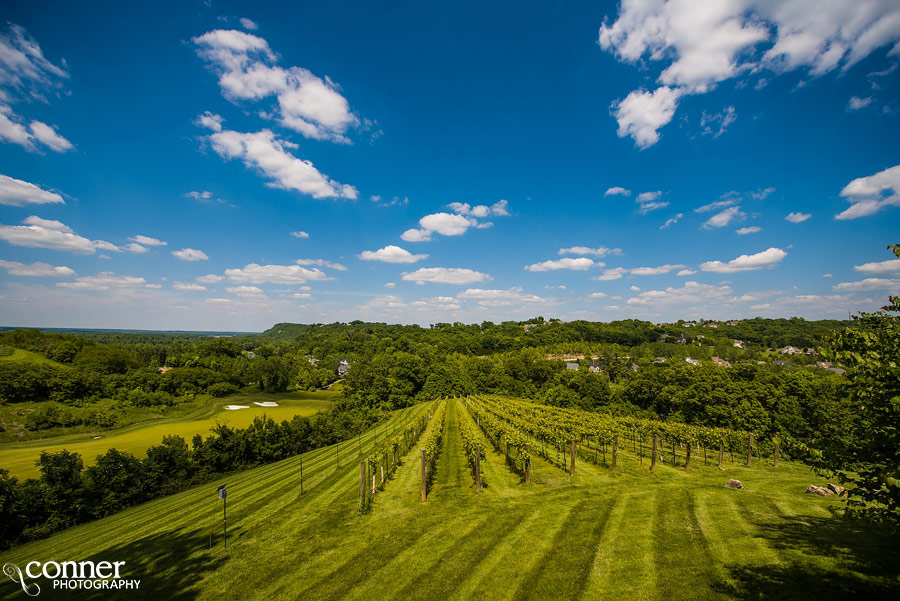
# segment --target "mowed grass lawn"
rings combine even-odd
[[[203,418],[164,418],[130,425],[120,429],[103,432],[98,440],[92,437],[96,434],[85,433],[55,438],[34,440],[21,443],[0,443],[0,467],[9,470],[11,474],[20,478],[36,477],[40,474],[34,464],[42,451],[55,452],[64,449],[81,454],[85,464],[92,464],[96,456],[111,448],[129,452],[139,457],[151,446],[160,444],[164,435],[176,435],[184,437],[188,442],[196,434],[208,435],[211,428],[218,422],[233,427],[246,427],[258,416],[265,415],[279,421],[291,419],[294,415],[309,416],[327,408],[340,393],[328,391],[275,394],[262,393],[231,396],[213,401]],[[272,401],[278,403],[278,407],[260,407],[253,402]],[[249,408],[237,410],[224,410],[225,405],[243,405]]]
[[[418,450],[411,451],[368,515],[356,515],[360,458],[373,443],[375,433],[303,456],[304,492],[299,487],[300,457],[234,475],[7,552],[0,557],[0,563],[57,560],[127,561],[122,577],[141,579],[140,590],[120,594],[130,599],[210,599],[272,600],[291,599],[405,600],[492,599],[899,599],[900,556],[894,536],[832,518],[827,507],[836,500],[805,495],[806,485],[823,481],[799,463],[748,468],[727,463],[724,472],[695,458],[691,471],[660,464],[653,474],[625,449],[621,454],[617,476],[605,468],[580,462],[573,477],[540,459],[534,459],[533,484],[527,487],[505,467],[504,458],[489,448],[483,467],[489,486],[477,496],[461,447],[456,405],[447,414],[442,453],[428,501],[419,503]],[[214,495],[219,483],[227,483],[230,537],[227,551],[222,544],[222,505]],[[115,598],[95,591],[55,592],[46,583],[41,598],[88,599]],[[397,413],[390,424],[379,426],[379,438],[430,406],[420,405]],[[8,580],[0,585],[0,599],[22,598],[21,589]],[[723,485],[730,476],[744,481],[745,490],[728,490]]]

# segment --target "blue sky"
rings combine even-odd
[[[537,315],[590,320],[771,317],[839,318],[881,306],[889,293],[900,293],[900,264],[884,247],[900,240],[900,7],[894,2],[728,0],[719,2],[510,3],[395,4],[392,9],[353,2],[297,3],[162,2],[124,8],[121,3],[1,2],[0,56],[0,308],[2,325],[168,329],[261,330],[278,321],[327,322],[357,319],[410,323],[520,319]]]

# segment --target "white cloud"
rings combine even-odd
[[[600,262],[595,262],[591,259],[585,257],[573,258],[568,257],[557,260],[549,260],[527,266],[523,269],[534,272],[539,272],[566,269],[583,271],[595,266],[603,267],[604,263]]]
[[[670,203],[666,201],[661,201],[657,202],[650,202],[640,205],[639,212],[641,214],[646,214],[655,210],[667,207]]]
[[[702,135],[709,135],[715,138],[723,134],[727,129],[737,118],[734,106],[728,106],[720,113],[715,113],[709,114],[705,111],[702,112],[700,124]]]
[[[82,254],[93,254],[97,248],[107,250],[120,251],[119,247],[107,242],[100,240],[91,241],[74,233],[72,229],[57,220],[46,220],[32,215],[24,220],[25,226],[9,226],[0,224],[0,239],[17,246],[44,248]]]
[[[842,67],[844,71],[877,49],[900,40],[900,4],[880,0],[837,1],[811,4],[808,0],[735,0],[711,2],[693,2],[682,0],[633,1],[621,2],[617,19],[611,23],[604,21],[599,30],[598,44],[622,61],[633,64],[661,63],[664,68],[656,79],[660,86],[653,92],[635,90],[617,106],[615,115],[619,122],[619,136],[632,135],[639,147],[646,147],[658,141],[658,129],[671,121],[680,94],[708,92],[719,83],[746,73],[758,74],[766,69],[778,73],[804,68],[815,77]],[[622,108],[630,101],[627,111]]]
[[[676,275],[680,277],[681,277],[692,275],[697,273],[697,271],[696,270],[688,269],[681,269]]]
[[[421,284],[426,282],[452,284],[460,285],[484,281],[491,279],[489,275],[481,272],[463,268],[447,268],[437,267],[435,268],[421,268],[413,272],[404,274],[401,278],[406,281],[411,281]]]
[[[821,276],[824,278],[831,278],[834,276],[830,273],[826,273]]]
[[[219,132],[223,130],[222,123],[225,121],[223,117],[210,111],[206,111],[199,115],[195,121],[195,124],[215,132]]]
[[[396,283],[392,282],[388,282],[384,284],[384,287],[387,288],[391,289],[396,287]]]
[[[207,275],[198,277],[196,280],[201,283],[212,284],[220,282],[226,278],[220,275],[212,274]]]
[[[64,201],[60,195],[56,193],[47,191],[31,183],[4,175],[0,175],[0,205],[15,206],[24,206],[30,204],[46,204],[59,203],[64,204]]]
[[[534,294],[525,293],[522,288],[516,287],[505,290],[499,289],[468,289],[456,295],[458,299],[475,301],[479,305],[485,307],[499,307],[525,303],[526,304],[544,303],[547,300]]]
[[[299,265],[313,265],[327,267],[340,271],[346,271],[347,268],[342,264],[322,259],[299,259],[294,262]]]
[[[678,213],[667,220],[659,229],[666,229],[672,225],[676,224],[683,216],[683,213]]]
[[[484,205],[471,206],[467,203],[454,202],[447,205],[454,213],[441,212],[427,215],[419,220],[419,229],[413,228],[406,230],[400,237],[406,242],[420,242],[431,241],[432,234],[436,233],[447,236],[456,236],[464,234],[469,228],[483,229],[491,227],[494,223],[487,221],[479,221],[479,219],[491,216],[509,216],[508,202],[502,199],[490,206]]]
[[[603,274],[592,279],[602,281],[607,281],[616,280],[622,278],[624,274],[628,272],[628,270],[624,268],[619,267],[604,270]]]
[[[601,258],[610,254],[617,255],[624,254],[621,248],[609,248],[602,246],[596,248],[581,246],[574,246],[567,248],[561,248],[558,252],[559,255],[565,255],[569,254],[576,255],[593,255]]]
[[[724,301],[732,296],[733,290],[727,285],[718,286],[702,284],[692,281],[687,281],[682,288],[669,287],[664,290],[650,290],[642,292],[636,297],[631,298],[626,301],[628,305],[651,305],[655,307],[666,305],[675,305],[693,303],[701,303],[705,304]]]
[[[623,187],[615,186],[617,187],[612,187],[608,188],[604,194],[604,196],[619,195],[626,196],[630,196],[631,191]]]
[[[739,235],[746,235],[759,232],[763,228],[756,226],[748,226],[750,227],[745,227],[737,229],[736,232]]]
[[[723,200],[717,201],[698,207],[693,210],[696,212],[708,212],[734,206],[739,202],[739,198],[728,198]]]
[[[746,215],[740,211],[740,206],[734,206],[728,208],[723,211],[712,216],[703,224],[702,228],[718,228],[726,226],[734,220],[739,219]]]
[[[189,248],[185,248],[180,250],[174,251],[171,254],[177,258],[186,261],[192,261],[208,260],[209,257],[202,251]]]
[[[721,261],[711,261],[705,262],[700,265],[700,270],[721,273],[734,273],[774,267],[787,256],[787,253],[781,249],[772,247],[764,251],[751,255],[742,255],[737,258],[726,263]]]
[[[854,266],[854,270],[865,273],[878,274],[900,273],[900,259],[895,259],[878,262],[872,262]]]
[[[508,201],[504,199],[501,199],[495,203],[491,207],[491,214],[495,216],[509,216],[510,214],[508,208]]]
[[[606,293],[600,292],[595,292],[590,294],[588,298],[592,299],[596,299],[605,298],[608,296]]]
[[[254,298],[264,296],[263,290],[256,286],[251,286],[241,285],[243,286],[231,287],[227,287],[226,291],[231,294],[234,294],[241,297],[247,297]]]
[[[647,191],[639,194],[636,198],[636,202],[640,205],[639,212],[641,214],[646,214],[652,211],[668,206],[670,202],[658,201],[663,192],[659,191]]]
[[[0,267],[6,270],[8,274],[17,276],[40,277],[72,277],[76,276],[76,272],[72,269],[66,266],[55,266],[40,262],[36,262],[29,264],[25,264],[12,261],[0,260]]]
[[[436,214],[426,215],[420,219],[419,223],[423,230],[434,232],[447,236],[453,236],[462,235],[470,227],[476,223],[473,219],[468,218],[458,214],[453,214],[441,212]]]
[[[634,292],[638,292],[642,289],[637,286],[633,285],[629,287],[630,290]]]
[[[833,286],[833,291],[860,291],[883,290],[895,291],[900,292],[900,279],[872,278],[868,278],[855,282],[845,282],[837,284]]]
[[[373,261],[379,261],[398,264],[403,263],[413,263],[427,258],[428,254],[413,254],[403,248],[393,245],[389,245],[375,251],[363,251],[359,256],[360,260]]]
[[[135,243],[131,243],[119,248],[121,250],[138,254],[142,254],[148,252],[147,248],[139,244]]]
[[[62,136],[58,134],[54,128],[40,121],[32,121],[29,126],[31,132],[37,140],[57,152],[65,152],[73,148],[72,143]]]
[[[347,129],[359,125],[360,119],[351,112],[348,101],[340,94],[338,85],[327,77],[323,79],[300,67],[283,68],[277,65],[277,57],[263,38],[238,30],[214,30],[192,39],[199,55],[210,63],[219,75],[219,84],[225,97],[235,102],[244,100],[259,101],[271,96],[276,96],[281,124],[309,138],[322,139],[345,143],[349,141],[346,135]]]
[[[324,280],[329,278],[319,268],[309,269],[296,265],[262,265],[251,263],[242,268],[226,269],[225,274],[228,280],[237,283],[263,284],[267,283],[276,284],[301,284],[309,281]],[[197,280],[203,282],[203,278]]]
[[[794,223],[800,223],[805,221],[809,219],[812,215],[808,213],[796,212],[790,212],[785,218],[785,220]]]
[[[310,235],[306,232],[297,230],[299,231],[294,231],[290,232],[290,236],[301,239],[308,239]]]
[[[656,267],[641,267],[630,269],[629,272],[633,275],[656,275],[665,274],[676,269],[682,269],[686,267],[685,265],[671,265],[667,264]]]
[[[167,242],[154,238],[142,235],[136,235],[128,239],[136,243],[146,246],[166,246]]]
[[[851,203],[850,207],[834,217],[839,220],[853,219],[874,214],[884,207],[900,205],[900,164],[870,176],[858,178],[852,181],[844,187],[840,194]]]
[[[662,195],[662,191],[649,191],[640,193],[636,198],[636,202],[640,203],[644,203],[654,201],[658,199]]]
[[[312,295],[308,293],[294,293],[289,296],[292,298],[304,300],[307,300],[312,299]]]
[[[248,168],[257,170],[272,180],[268,186],[288,190],[293,190],[310,195],[315,198],[339,198],[356,199],[358,195],[356,188],[330,179],[315,168],[312,162],[300,159],[285,150],[285,147],[296,147],[290,143],[277,138],[270,130],[265,129],[256,133],[244,133],[228,130],[213,133],[208,138],[214,150],[222,157],[228,159],[240,158]]]
[[[198,284],[178,282],[173,282],[172,286],[174,290],[189,291],[206,291],[207,289],[205,286]]]
[[[258,25],[250,19],[245,17],[239,19],[241,26],[248,30],[254,31],[258,29]]]
[[[204,191],[200,192],[196,191],[192,191],[185,194],[185,196],[201,202],[209,201],[213,194],[209,191]]]
[[[872,103],[873,99],[872,97],[867,97],[863,98],[855,96],[850,98],[848,105],[848,110],[858,110],[868,106]]]
[[[407,230],[401,234],[401,239],[410,242],[420,242],[431,241],[430,231],[412,228],[412,229]]]
[[[102,272],[97,275],[79,277],[73,282],[58,282],[56,286],[66,288],[88,290],[107,290],[115,288],[156,287],[156,285],[148,285],[144,277],[128,276],[120,276],[110,272]]]
[[[659,136],[658,130],[672,120],[680,97],[682,93],[680,89],[663,86],[652,92],[641,89],[633,91],[620,101],[614,102],[611,108],[618,123],[617,137],[630,136],[634,139],[636,146],[642,149],[647,148],[658,142]]]

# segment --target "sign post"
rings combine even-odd
[[[217,490],[218,495],[218,499],[223,500],[223,526],[224,542],[224,546],[227,550],[227,490],[226,485],[221,485]]]

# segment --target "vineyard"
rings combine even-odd
[[[227,477],[229,548],[222,545],[222,504],[216,500],[216,482],[138,506],[2,554],[0,564],[46,558],[126,561],[126,575],[143,580],[130,599],[400,599],[822,599],[840,595],[870,599],[895,599],[900,588],[900,557],[893,536],[830,517],[829,509],[837,500],[805,494],[806,485],[822,481],[808,468],[784,456],[775,468],[773,442],[753,440],[751,466],[747,465],[750,432],[705,431],[671,424],[585,414],[502,397],[477,396],[414,405],[354,440]],[[21,589],[9,581],[0,583],[0,599],[21,599]],[[64,598],[101,599],[99,592],[80,591]],[[729,477],[743,481],[743,491],[724,488]],[[653,437],[657,438],[657,460],[653,465]],[[52,589],[40,595],[55,599]]]

